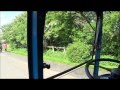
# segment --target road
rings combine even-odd
[[[28,68],[28,60],[26,56],[23,56],[19,55],[6,52],[2,52],[1,54],[0,52],[0,79],[29,79]],[[51,68],[49,69],[44,69],[44,79],[48,78],[49,77],[59,73],[70,68],[71,68],[71,66],[63,64],[50,62],[47,61],[47,63],[51,65]],[[88,79],[87,75],[86,77],[85,69],[80,67],[78,68],[73,71],[61,76],[55,79]],[[99,72],[103,74],[107,72]]]
[[[0,79],[29,79],[28,70],[28,64],[27,57],[19,55],[13,54],[6,52],[2,51],[4,52],[0,53]],[[61,66],[61,64],[55,64],[51,63],[51,69],[44,69],[44,79],[51,76],[56,74],[62,71],[63,71],[65,70],[61,69],[61,67],[65,69],[67,69],[70,67],[65,65],[63,67],[63,65]],[[76,75],[71,73],[72,74],[68,74],[61,76],[63,77],[59,77],[59,79],[80,79],[80,77]]]
[[[12,54],[6,53],[8,52],[2,52],[0,55],[0,78],[3,79],[28,79],[29,75],[28,77],[28,66],[27,61],[19,60],[22,59]]]

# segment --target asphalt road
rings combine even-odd
[[[28,61],[27,57],[20,55],[10,53],[6,52],[2,52],[1,54],[0,52],[0,79],[29,79],[28,68]],[[70,68],[71,68],[71,66],[63,64],[47,61],[48,62],[44,61],[52,66],[51,67],[50,69],[44,69],[44,79],[59,73]],[[84,68],[78,68],[73,71],[63,75],[55,79],[88,79],[88,77],[86,76]]]
[[[29,79],[28,70],[28,62],[27,57],[19,55],[6,52],[2,51],[4,52],[0,53],[0,79]],[[62,71],[66,70],[67,69],[71,67],[63,64],[54,63],[50,62],[46,62],[49,63],[51,65],[51,69],[44,69],[44,79],[59,73]],[[66,74],[59,77],[56,79],[79,79],[84,77],[78,77],[80,76],[74,73],[68,73],[70,74]]]
[[[28,79],[29,75],[28,77],[28,66],[27,61],[20,60],[22,59],[22,57],[20,58],[15,55],[5,52],[2,52],[0,55],[0,78],[3,79]]]

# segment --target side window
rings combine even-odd
[[[23,79],[27,79],[29,78],[28,69],[28,60],[27,41],[27,11],[0,11],[0,78],[3,79],[18,79],[22,78]]]
[[[48,69],[44,69],[44,78],[46,78],[54,75],[64,71],[88,60],[90,60],[91,57],[90,54],[92,50],[93,39],[95,26],[96,24],[96,19],[95,12],[83,12],[83,14],[80,13],[82,12],[76,11],[48,11],[46,15],[45,26],[43,42],[43,54],[44,62],[48,63],[51,67],[50,70]],[[84,66],[69,72],[55,78],[66,79],[72,79],[79,78],[77,79],[87,78],[86,74],[85,73]],[[82,15],[84,14],[86,17],[86,18]],[[87,23],[88,20],[89,22],[90,23]],[[90,26],[92,24],[92,27]],[[86,20],[87,17],[87,21]],[[48,73],[49,72],[49,75]]]

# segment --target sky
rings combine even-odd
[[[10,23],[15,17],[16,16],[20,15],[20,14],[24,12],[22,11],[0,11],[0,27],[3,25]]]
[[[22,11],[0,11],[0,27],[6,24],[8,24],[14,20],[12,19],[16,19],[14,18],[22,13],[24,12]],[[1,29],[0,32],[1,33],[2,33]]]

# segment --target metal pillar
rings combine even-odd
[[[95,62],[93,75],[96,79],[98,77],[99,65],[99,61],[98,60],[100,57],[101,48],[102,40],[102,27],[103,15],[103,11],[98,11],[100,12],[96,12],[97,16],[97,24],[96,22],[97,26],[96,24],[97,28],[95,42],[95,49],[96,49],[95,53],[95,57],[96,61]]]
[[[28,40],[28,62],[29,74],[29,78],[32,79],[43,79],[43,34],[44,30],[45,18],[46,12],[44,11],[28,11],[28,30],[27,28],[28,34],[28,38],[27,36]]]

